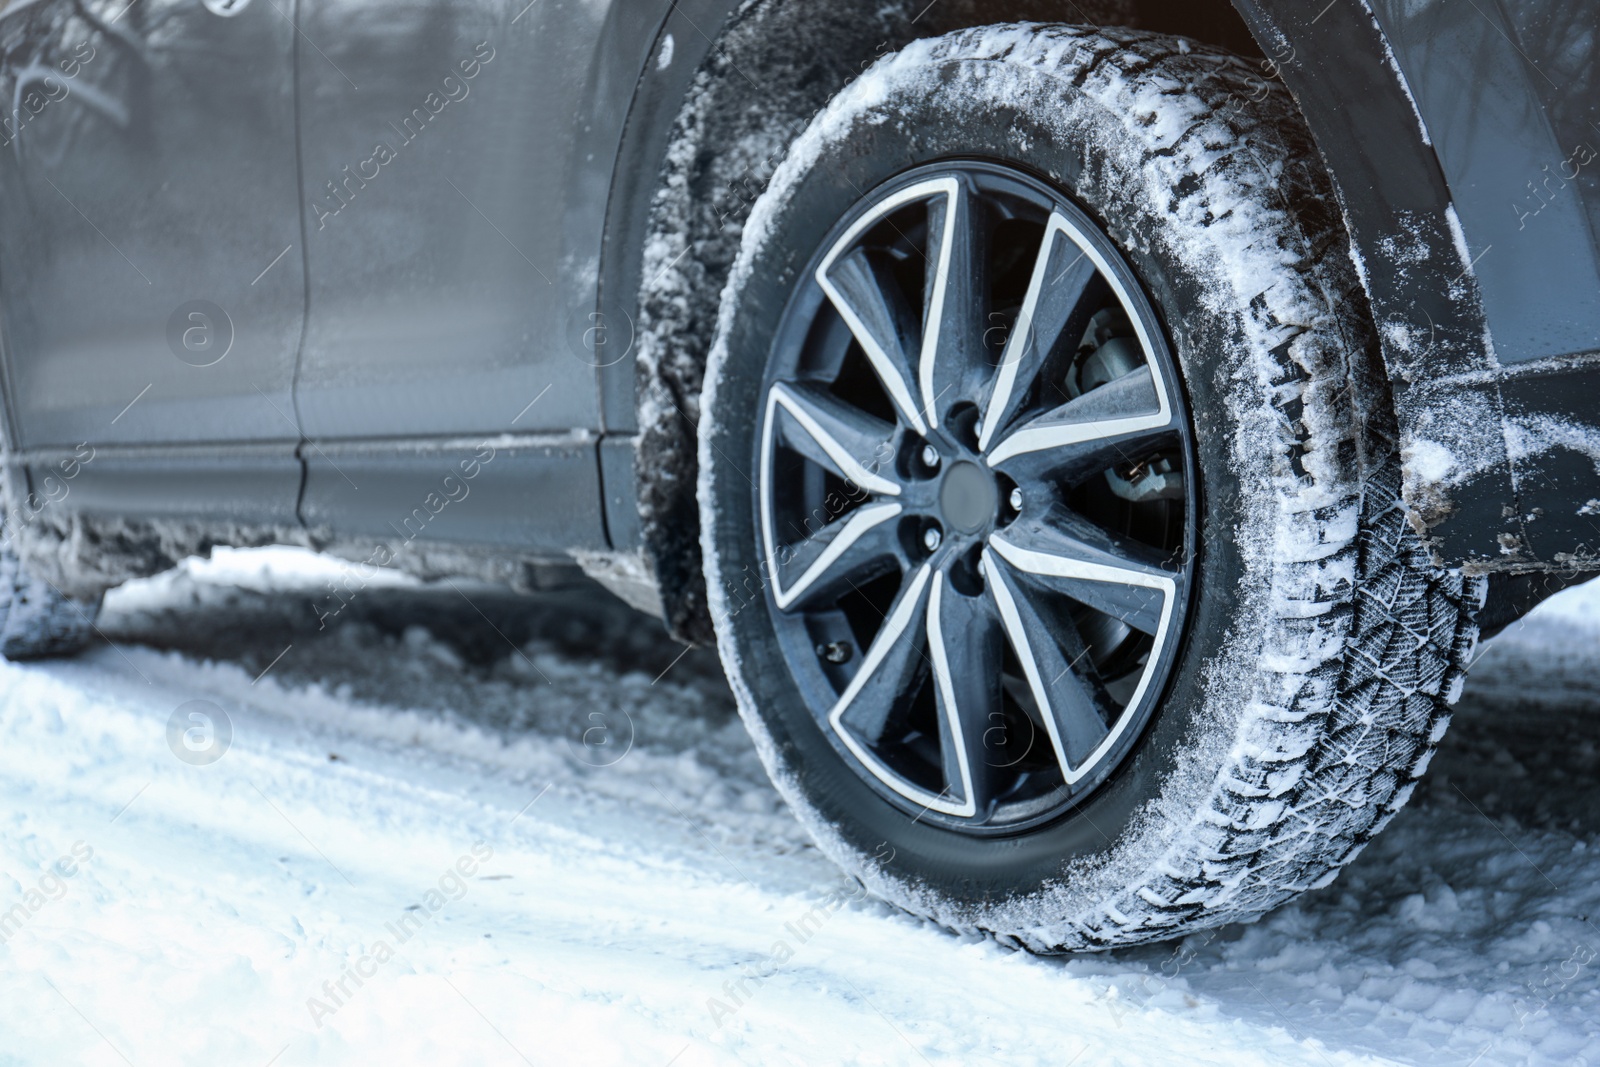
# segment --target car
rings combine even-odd
[[[32,0],[0,11],[9,117],[0,132],[0,304],[3,308],[5,529],[0,646],[11,659],[69,653],[89,641],[104,591],[220,545],[301,544],[360,564],[317,613],[332,616],[380,566],[536,588],[583,571],[690,643],[715,644],[761,760],[821,850],[881,899],[951,929],[1046,953],[1122,947],[1252,918],[1333,878],[1406,803],[1442,735],[1479,640],[1600,567],[1600,206],[1594,7],[1572,0],[1422,4],[1388,0],[945,0],[900,2],[417,0]]]

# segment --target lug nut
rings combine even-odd
[[[940,455],[936,448],[931,445],[925,445],[922,451],[921,456],[922,461],[925,466],[931,469],[937,469],[940,463]]]
[[[834,664],[841,664],[849,661],[853,654],[853,649],[851,643],[847,641],[836,641],[818,645],[816,651],[820,658]]]
[[[1020,512],[1023,505],[1023,495],[1020,488],[1013,488],[1009,495],[1008,501],[1010,506],[1013,511]]]
[[[942,534],[940,530],[937,526],[931,526],[925,530],[923,537],[923,542],[926,549],[930,552],[936,551],[942,541]]]
[[[977,419],[974,425],[974,434],[976,439],[981,440],[983,436],[983,430],[984,424],[982,419]]]

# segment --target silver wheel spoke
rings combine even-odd
[[[783,443],[867,492],[890,496],[900,495],[900,486],[885,473],[891,473],[892,439],[894,427],[842,401],[823,390],[803,383],[775,383],[769,393],[767,423],[768,433],[777,432]]]
[[[774,598],[780,610],[803,609],[816,602],[841,593],[846,584],[864,581],[891,566],[895,558],[894,526],[889,522],[902,512],[901,505],[894,503],[876,503],[862,506],[794,545],[776,549]]]
[[[1026,385],[1035,376],[1054,345],[1082,305],[1085,292],[1098,273],[1097,265],[1073,239],[1065,217],[1058,212],[1051,215],[1037,252],[1026,294],[1006,341],[996,381],[984,409],[983,429],[979,439],[980,451],[987,451],[1023,400]]]
[[[908,307],[897,286],[881,275],[866,251],[852,246],[865,231],[897,209],[924,199],[953,196],[959,183],[953,178],[937,178],[908,187],[879,203],[873,210],[855,222],[835,243],[816,270],[816,281],[864,351],[897,411],[918,434],[925,434],[928,428],[919,403],[914,396],[912,338],[919,332],[916,311]]]
[[[928,246],[926,254],[926,294],[918,371],[923,412],[932,428],[940,425],[940,407],[963,397],[967,390],[962,388],[971,378],[981,351],[985,292],[982,222],[975,214],[975,205],[964,182],[953,182],[949,192],[928,202]]]
[[[1017,456],[1097,443],[1107,447],[1172,431],[1176,427],[1170,407],[1151,369],[1146,365],[1036,417],[1006,434],[986,456],[986,462],[994,468]]]
[[[1044,519],[1018,522],[991,537],[990,545],[997,554],[1017,570],[1044,580],[1054,589],[1147,634],[1156,635],[1164,628],[1175,594],[1178,569],[1169,569],[1154,550],[1113,536],[1063,511],[1056,511]]]
[[[1048,733],[1059,764],[1068,783],[1073,783],[1110,731],[1086,678],[1092,671],[1088,650],[1068,621],[1059,620],[1035,604],[1026,586],[1017,580],[1011,566],[986,549],[982,564],[987,584],[993,592],[1006,636],[1022,667],[1026,681]]]
[[[833,726],[853,749],[877,743],[889,715],[911,689],[915,678],[928,665],[922,649],[924,637],[923,628],[916,624],[923,614],[931,571],[925,564],[911,576],[902,588],[855,674],[828,715]],[[869,753],[857,752],[865,758],[872,758]]]
[[[984,811],[992,794],[991,779],[1000,761],[993,756],[987,742],[992,730],[1003,730],[1001,694],[1001,635],[983,600],[953,592],[941,572],[934,575],[927,616],[927,634],[934,675],[945,792],[976,812]]]

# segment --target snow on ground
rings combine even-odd
[[[345,582],[343,565],[285,550],[227,553],[113,593],[100,627],[108,639],[74,662],[0,666],[0,1065],[627,1064],[819,1063],[1191,1064],[1600,1064],[1600,582],[1565,593],[1492,643],[1474,668],[1454,726],[1416,799],[1336,883],[1256,923],[1125,953],[1048,960],[958,938],[863,898],[812,848],[763,778],[710,653],[681,653],[654,624],[588,588],[523,600],[477,586]],[[356,593],[322,628],[333,582]]]

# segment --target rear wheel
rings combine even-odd
[[[1167,37],[1021,25],[914,43],[848,88],[796,143],[749,220],[708,368],[701,436],[703,545],[718,641],[742,710],[775,782],[827,852],[884,898],[949,925],[1048,950],[1127,944],[1246,917],[1327,879],[1402,805],[1438,737],[1474,630],[1470,611],[1482,589],[1433,570],[1401,513],[1384,383],[1372,370],[1370,328],[1327,183],[1287,97],[1266,93],[1241,61]]]

